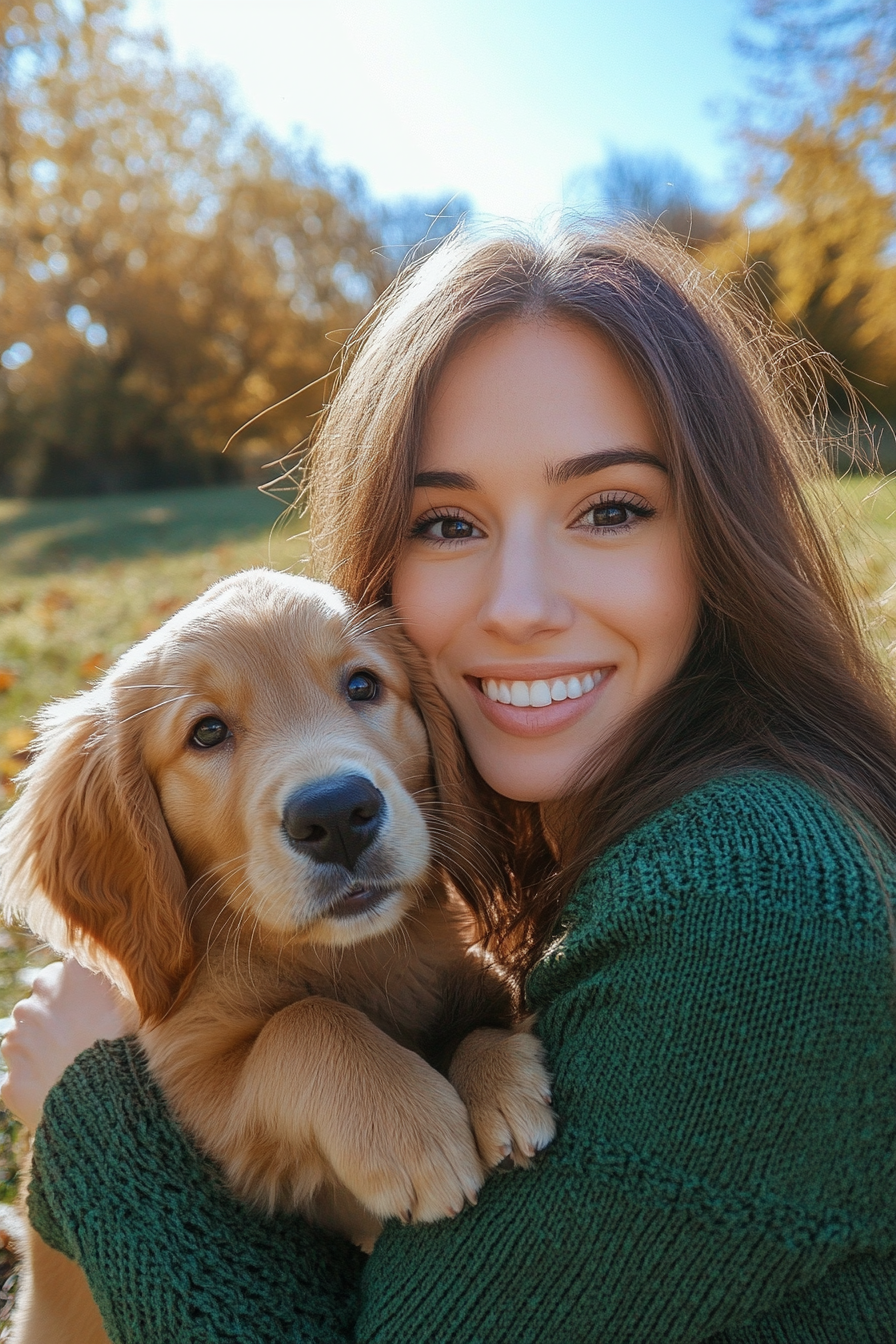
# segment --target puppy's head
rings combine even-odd
[[[223,580],[124,656],[94,689],[44,711],[35,760],[26,775],[24,792],[2,823],[3,887],[7,917],[17,915],[57,946],[124,975],[145,1019],[158,1019],[176,1002],[196,961],[197,948],[236,923],[311,942],[350,943],[392,928],[417,898],[434,859],[425,813],[441,795],[458,793],[463,757],[450,717],[430,685],[421,661],[383,612],[361,619],[334,589],[306,580],[257,569]],[[437,791],[433,787],[430,743],[435,749]]]

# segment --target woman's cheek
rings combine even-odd
[[[435,661],[462,622],[465,603],[465,587],[450,565],[417,561],[410,557],[397,567],[392,588],[394,606],[407,634],[428,659]]]
[[[699,603],[694,579],[679,546],[666,545],[658,548],[658,554],[643,577],[641,593],[631,606],[638,615],[638,630],[633,632],[633,639],[641,648],[642,674],[648,684],[643,686],[643,694],[649,694],[659,689],[674,677],[692,646],[698,625]]]
[[[602,554],[590,575],[583,566],[578,579],[576,604],[597,637],[599,646],[605,638],[607,655],[618,659],[619,687],[629,705],[642,700],[661,688],[674,676],[693,643],[697,628],[699,606],[694,579],[676,537],[658,536],[652,544],[622,548],[615,554]]]

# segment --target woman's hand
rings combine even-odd
[[[38,1124],[46,1095],[75,1057],[99,1039],[117,1038],[135,1029],[137,1024],[136,1010],[107,978],[84,968],[72,959],[47,965],[36,977],[30,997],[17,1003],[13,1011],[14,1024],[5,1036],[0,1048],[8,1069],[8,1075],[0,1090],[3,1104],[33,1132]]]

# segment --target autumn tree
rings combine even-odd
[[[326,373],[343,335],[359,318],[390,275],[356,181],[329,173],[298,143],[284,146],[241,120],[220,81],[199,70],[177,67],[161,35],[131,32],[126,23],[125,0],[47,0],[11,6],[0,0],[3,39],[0,94],[0,366],[0,493],[61,493],[219,480],[233,475],[247,459],[278,457],[303,435],[316,404],[313,392],[240,437],[236,454],[222,458],[221,449],[233,431],[272,403]]]
[[[870,404],[893,416],[896,411],[896,10],[891,0],[752,0],[738,43],[753,70],[755,98],[743,109],[739,135],[747,151],[748,170],[740,219],[726,244],[710,253],[713,260],[748,271],[782,321],[808,330],[820,344],[835,354]]]

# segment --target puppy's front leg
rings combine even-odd
[[[460,1212],[466,1200],[474,1201],[484,1176],[466,1110],[453,1087],[420,1057],[396,1043],[356,1009],[324,998],[310,998],[286,1007],[267,1023],[253,1044],[240,1073],[230,1125],[232,1141],[224,1158],[229,1177],[243,1194],[257,1194],[264,1167],[281,1165],[290,1154],[294,1170],[281,1172],[301,1200],[313,1199],[314,1189],[336,1178],[367,1209],[379,1218],[430,1221]],[[249,1149],[262,1158],[257,1165],[246,1155]]]
[[[556,1127],[550,1104],[550,1077],[546,1069],[542,1044],[531,1032],[532,1018],[512,1030],[481,1028],[468,1033],[454,1052],[448,1071],[450,1080],[467,1106],[481,1156],[488,1169],[509,1158],[518,1166],[528,1166],[530,1159],[553,1140]]]

